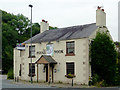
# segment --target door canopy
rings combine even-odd
[[[51,56],[45,55],[43,55],[34,63],[39,64],[57,64],[57,63]]]

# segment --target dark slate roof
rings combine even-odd
[[[51,30],[47,30],[42,33],[40,33],[36,35],[33,37],[32,38],[32,43],[34,43],[47,42],[54,41],[67,40],[72,39],[76,39],[89,37],[97,28],[96,23],[91,23],[93,24],[88,24],[75,26],[63,28],[60,28]],[[23,43],[30,43],[31,41],[31,39],[28,40]]]
[[[43,55],[35,62],[37,63],[40,59],[42,57],[46,58],[44,59],[46,60],[50,63],[54,64],[58,64],[57,63],[51,56],[47,55]]]

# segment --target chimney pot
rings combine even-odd
[[[98,6],[97,8],[100,9],[102,8]]]
[[[101,10],[104,11],[104,9]]]
[[[42,22],[45,22],[44,18],[43,20],[42,18]]]

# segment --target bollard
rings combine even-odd
[[[16,81],[16,76],[15,78],[15,83]]]
[[[73,85],[73,77],[72,79],[72,87]]]
[[[18,82],[18,77],[16,77],[16,81]]]
[[[19,77],[17,77],[17,82],[19,82]]]
[[[49,85],[51,82],[51,76],[50,74],[49,81]]]

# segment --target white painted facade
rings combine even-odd
[[[66,41],[62,41],[58,42],[54,41],[52,42],[54,46],[54,50],[63,50],[63,53],[54,53],[53,57],[54,59],[57,63],[54,68],[55,69],[58,71],[55,73],[54,74],[54,82],[58,82],[59,81],[68,83],[69,81],[70,83],[70,79],[68,79],[65,77],[66,73],[66,62],[74,62],[75,64],[75,73],[76,77],[74,78],[74,82],[77,83],[83,83],[87,84],[88,82],[90,73],[89,68],[89,51],[88,51],[89,46],[88,42],[89,44],[89,39],[85,38],[84,39],[68,40],[69,41],[75,41],[75,56],[65,56],[66,54]],[[22,64],[22,71],[21,69],[22,73],[20,79],[23,80],[30,80],[30,77],[28,76],[29,72],[29,68],[30,58],[28,58],[29,56],[29,45],[31,44],[27,44],[25,48],[26,48],[25,51],[21,51],[22,55],[20,57],[20,51],[16,49],[14,49],[15,55],[15,59],[14,63],[15,67],[14,70],[15,68],[15,74],[14,78],[15,77],[19,76],[20,64]],[[37,55],[37,51],[43,51],[41,50],[46,49],[46,47],[47,41],[46,43],[38,44],[32,44],[35,45],[35,54],[36,58],[32,58],[33,63],[34,63],[42,56],[38,54]],[[39,81],[44,81],[46,80],[46,76],[44,72],[43,74],[43,66],[44,66],[42,63],[40,66],[39,64],[39,68],[38,72],[39,70],[38,78],[39,76]],[[33,80],[36,81],[37,77],[35,76],[34,75]],[[36,67],[35,71],[36,73],[37,71],[37,67]],[[86,62],[85,63],[85,64],[82,63]],[[37,73],[36,74],[37,76]]]
[[[53,73],[53,81],[56,82],[71,83],[71,79],[65,77],[66,73],[66,63],[69,62],[74,62],[74,66],[75,74],[74,83],[79,84],[84,84],[88,85],[89,80],[89,76],[91,76],[91,69],[89,61],[90,60],[89,53],[89,46],[92,39],[95,38],[96,34],[96,33],[98,30],[105,31],[108,29],[106,27],[102,27],[102,28],[99,29],[99,28],[88,37],[87,38],[83,38],[68,40],[55,41],[51,41],[51,42],[53,45],[54,50],[63,50],[63,53],[55,53],[54,51],[52,58],[58,63],[54,65]],[[16,48],[14,48],[14,78],[19,77],[19,79],[24,80],[30,81],[30,76],[28,76],[29,72],[29,63],[32,63],[29,61],[31,61],[29,57],[29,46],[32,44],[26,44],[25,46],[25,50],[21,51]],[[35,76],[33,77],[33,81],[37,81],[37,76],[39,82],[43,82],[46,81],[46,72],[43,72],[44,64],[38,64],[38,75],[37,72],[37,63],[35,66]],[[46,44],[47,46],[48,42],[43,42],[41,43],[34,43],[31,45],[35,45],[35,58],[32,58],[32,62],[34,63],[43,55],[37,52],[45,50],[46,52]],[[70,42],[68,41],[74,41],[75,55],[73,56],[66,56],[66,42]],[[19,76],[20,65],[21,63],[21,76]],[[49,71],[50,71],[49,75],[51,75],[52,73],[51,66]],[[101,24],[101,21],[100,24],[98,19],[98,23],[97,25]],[[104,24],[106,23],[105,21]],[[56,69],[56,73],[55,71]]]

